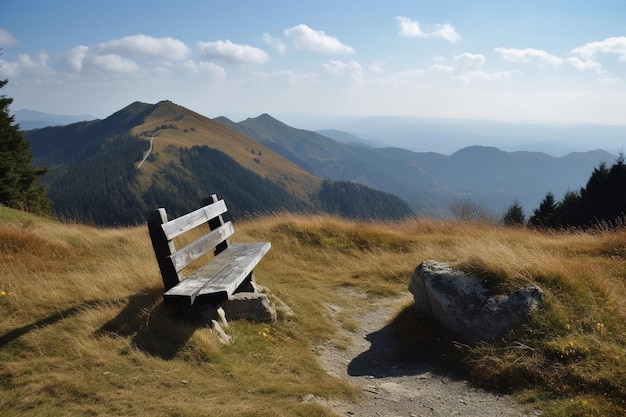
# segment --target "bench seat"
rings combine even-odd
[[[235,243],[230,246],[179,283],[164,293],[164,300],[178,304],[184,304],[193,305],[197,298],[225,299],[232,295],[248,276],[261,259],[269,250],[271,246],[270,242],[259,242],[255,243]]]

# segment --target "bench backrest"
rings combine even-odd
[[[174,219],[168,220],[166,210],[162,207],[148,214],[148,228],[156,258],[160,269],[166,291],[178,284],[184,277],[181,272],[185,267],[214,248],[214,255],[218,254],[229,246],[228,238],[235,232],[231,221],[224,223],[222,216],[227,210],[224,200],[219,200],[215,194],[204,200],[205,206]],[[205,223],[208,224],[208,233],[191,243],[177,250],[174,243],[175,238]]]

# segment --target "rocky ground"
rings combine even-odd
[[[321,363],[330,375],[348,380],[352,384],[361,387],[361,392],[356,402],[345,403],[309,396],[303,400],[319,402],[330,408],[339,416],[390,416],[536,416],[541,414],[537,411],[527,411],[508,397],[487,392],[470,384],[439,373],[427,363],[401,363],[393,357],[393,338],[388,324],[402,307],[407,306],[412,300],[411,293],[406,293],[400,298],[382,300],[364,312],[353,317],[355,331],[341,330],[336,336],[336,340],[330,340],[315,349]],[[329,306],[332,315],[336,317],[342,312],[337,306]]]

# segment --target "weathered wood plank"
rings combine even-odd
[[[198,296],[218,294],[223,293],[225,298],[233,294],[262,258],[269,250],[271,246],[270,242],[259,242],[255,243],[241,243],[233,244],[194,273],[166,292],[165,297],[187,297],[191,306]]]
[[[207,234],[195,241],[173,253],[170,257],[174,265],[177,272],[179,272],[188,265],[211,250],[221,242],[233,235],[234,231],[233,224],[229,221],[223,225]]]
[[[163,231],[170,240],[204,223],[208,222],[212,219],[226,212],[227,210],[224,200],[219,200],[217,202],[188,213],[170,221],[162,225]]]
[[[230,246],[240,246],[243,250],[239,252],[229,264],[228,267],[223,269],[213,276],[213,277],[200,291],[197,295],[209,294],[223,290],[229,294],[227,295],[232,295],[263,257],[269,250],[271,246],[270,242],[259,242],[248,244],[234,244]]]

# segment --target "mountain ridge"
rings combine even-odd
[[[165,99],[157,104],[134,102],[104,119],[26,131],[25,135],[30,142],[35,164],[50,166],[50,172],[44,179],[58,214],[65,218],[105,225],[131,224],[143,221],[145,213],[157,207],[166,206],[174,216],[196,209],[202,198],[215,193],[229,202],[232,217],[284,211],[303,212],[316,212],[335,206],[336,214],[351,215],[358,218],[387,218],[384,207],[394,215],[404,216],[412,214],[408,206],[397,197],[387,193],[327,181],[308,172],[267,147],[230,128]],[[347,190],[349,198],[341,206],[329,205],[336,195]],[[384,202],[380,205],[357,203],[367,199]]]
[[[474,198],[493,213],[500,213],[514,201],[519,201],[528,213],[536,207],[548,191],[558,194],[577,189],[584,185],[591,172],[600,162],[615,159],[614,155],[602,150],[572,153],[561,157],[555,157],[542,152],[515,151],[508,152],[494,146],[474,145],[459,149],[450,155],[433,152],[417,152],[406,149],[393,147],[369,148],[359,144],[341,143],[315,132],[293,128],[265,114],[255,118],[249,118],[238,123],[229,121],[229,125],[279,153],[288,159],[318,176],[335,180],[353,181],[395,194],[405,200],[417,212],[436,216],[445,215],[449,204],[456,199]]]

